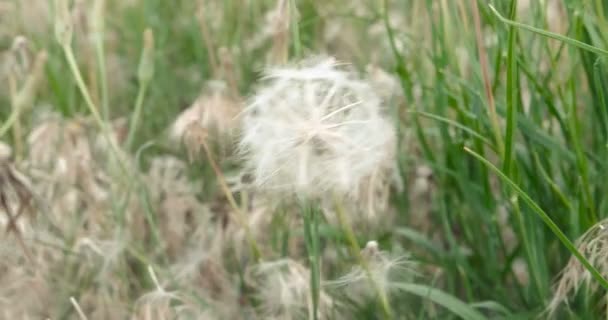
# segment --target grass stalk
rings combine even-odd
[[[585,43],[575,39],[541,29],[531,26],[512,20],[503,17],[490,3],[489,7],[492,12],[499,20],[508,25],[523,29],[546,37],[561,41],[599,55],[604,56],[608,55],[608,51]]]
[[[481,26],[481,22],[477,0],[471,0],[473,17],[475,27],[476,43],[479,59],[486,98],[486,102],[488,103],[488,112],[492,129],[498,148],[503,155],[505,152],[505,147],[501,133],[499,120],[495,104],[494,95],[492,91],[492,87],[488,67],[489,67],[486,50],[484,47],[483,36]]]
[[[109,101],[108,82],[106,60],[105,54],[104,33],[104,29],[100,30],[101,34],[96,35],[95,40],[95,49],[98,68],[101,90],[101,110],[103,118],[107,121],[107,120],[111,119],[111,116],[109,108]]]
[[[524,202],[536,213],[551,230],[554,234],[578,261],[589,271],[592,276],[604,289],[608,290],[608,282],[601,274],[583,255],[561,230],[543,209],[531,199],[525,191],[524,191],[514,182],[499,169],[483,157],[474,151],[466,147],[463,149],[481,162],[493,172],[525,201]]]
[[[113,152],[121,169],[125,172],[128,172],[127,167],[120,155],[121,154],[120,147],[117,145],[116,140],[112,138],[110,129],[107,124],[103,120],[98,109],[93,102],[79,69],[72,49],[69,44],[62,44],[62,48],[66,59],[80,91],[90,112],[93,116],[94,120],[101,131],[104,138],[105,138]]]
[[[135,104],[128,133],[127,138],[125,143],[128,149],[132,149],[136,132],[139,125],[142,112],[143,105],[144,99],[148,86],[148,81],[140,83]]]
[[[518,108],[517,104],[519,95],[518,90],[518,77],[517,72],[518,70],[516,58],[515,48],[517,33],[517,29],[512,25],[509,30],[507,60],[507,77],[506,98],[507,116],[505,138],[505,146],[503,158],[503,170],[506,176],[511,176],[511,171],[513,164],[514,137],[516,128]],[[512,0],[510,8],[511,15],[511,19],[515,19],[517,12],[517,0]]]

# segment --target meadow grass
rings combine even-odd
[[[0,255],[0,317],[68,319],[82,318],[187,319],[269,318],[430,319],[599,319],[607,316],[608,260],[603,238],[608,174],[608,34],[607,5],[601,0],[430,0],[318,1],[314,0],[190,1],[134,0],[74,1],[64,13],[52,1],[0,0],[0,49],[2,56],[0,99],[0,140],[13,148],[11,160],[1,158],[0,185],[7,200],[2,211],[13,211],[16,169],[32,180],[33,214],[21,217],[20,232],[10,232],[10,216]],[[179,142],[170,138],[174,120],[199,97],[217,93],[207,86],[210,80],[221,80],[226,104],[236,101],[239,113],[260,87],[265,68],[326,54],[348,64],[381,94],[396,134],[396,173],[388,186],[386,207],[355,215],[359,204],[333,198],[329,203],[269,198],[246,186],[243,162],[233,149],[238,136],[225,139],[211,129],[189,129]],[[379,275],[374,266],[390,266],[406,253],[412,263]],[[231,128],[234,117],[215,113],[208,117]],[[36,56],[43,57],[44,69],[36,72]],[[13,39],[21,34],[28,43],[22,46]],[[365,244],[375,244],[382,252],[371,251]],[[372,282],[358,281],[357,271]]]

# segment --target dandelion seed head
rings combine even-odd
[[[293,192],[307,197],[317,197],[329,192],[345,195],[356,193],[361,183],[368,177],[388,166],[394,153],[394,132],[391,124],[383,112],[380,99],[369,84],[343,68],[332,58],[307,60],[297,66],[272,68],[267,70],[263,85],[256,91],[242,117],[242,133],[240,149],[246,161],[247,168],[252,174],[257,186],[268,190]]]

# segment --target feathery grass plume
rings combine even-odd
[[[36,263],[27,263],[26,258],[21,250],[15,250],[16,244],[12,239],[5,237],[0,244],[0,318],[5,319],[42,319],[48,316],[49,310],[53,308],[51,298],[53,290],[48,277],[48,272],[51,268],[47,261],[53,258],[52,254],[46,255],[46,261],[41,257],[45,254],[50,253],[48,248],[42,248],[35,246],[31,246]]]
[[[395,134],[391,123],[382,111],[381,100],[367,82],[357,78],[354,73],[343,68],[332,58],[318,58],[305,60],[294,66],[268,69],[262,85],[257,89],[243,115],[240,149],[245,159],[246,169],[253,174],[256,187],[280,193],[291,193],[307,199],[317,198],[328,193],[343,195],[356,195],[365,179],[390,166],[393,160],[395,145]]]
[[[48,179],[51,179],[56,187],[79,186],[86,190],[92,191],[90,195],[99,200],[104,199],[106,195],[99,186],[99,180],[97,176],[100,171],[96,164],[94,153],[89,138],[88,125],[86,119],[79,119],[67,120],[56,114],[50,113],[43,116],[39,123],[33,128],[28,137],[29,155],[27,161],[32,168],[43,171]],[[53,198],[49,193],[47,198]],[[50,192],[52,188],[44,192]],[[54,190],[60,192],[62,190]]]
[[[260,303],[258,310],[261,316],[265,319],[313,319],[313,304],[310,287],[310,271],[305,267],[296,261],[289,259],[283,259],[274,261],[266,262],[250,267],[247,271],[247,279],[251,286],[256,290]],[[331,313],[335,303],[331,297],[322,290],[320,294],[318,313],[319,319],[331,318]]]
[[[204,217],[210,215],[204,204],[197,199],[195,191],[197,187],[195,182],[188,179],[185,163],[178,159],[170,156],[160,156],[152,159],[148,173],[145,178],[149,186],[150,202],[155,206],[160,224],[160,233],[166,245],[167,254],[171,259],[182,255],[187,247],[187,240],[191,238],[198,224],[209,225]]]
[[[26,254],[29,254],[29,251],[25,245],[21,236],[22,230],[19,226],[20,219],[23,215],[28,213],[33,214],[33,200],[34,198],[32,188],[28,178],[17,170],[15,166],[6,159],[0,163],[0,210],[4,211],[7,219],[5,223],[0,223],[5,226],[7,232],[12,232],[18,237],[19,243],[23,248]]]
[[[4,135],[8,127],[12,125],[16,160],[20,160],[23,155],[23,149],[22,140],[23,136],[20,118],[22,114],[32,108],[37,92],[44,75],[44,68],[47,58],[47,53],[43,50],[38,53],[32,65],[27,39],[21,36],[15,38],[12,49],[13,53],[13,61],[9,63],[13,72],[8,74],[9,93],[11,102],[11,113],[9,119],[0,127],[0,136]]]
[[[48,56],[45,50],[38,52],[34,64],[31,70],[25,80],[22,86],[18,91],[12,103],[13,107],[21,111],[25,111],[24,109],[32,106],[36,93],[44,75],[44,67],[46,63]]]
[[[349,273],[336,280],[326,282],[329,287],[344,288],[347,296],[355,301],[364,302],[375,298],[377,293],[377,289],[381,290],[388,297],[391,290],[391,283],[398,281],[406,280],[414,275],[413,264],[409,259],[407,255],[395,256],[380,250],[376,241],[369,241],[361,252],[363,257],[366,261],[369,272],[360,266],[354,266]],[[371,288],[370,276],[377,287],[378,288]]]
[[[74,246],[74,250],[79,253],[85,258],[82,260],[92,261],[99,266],[99,271],[97,274],[97,279],[102,283],[113,280],[111,278],[111,273],[118,268],[129,241],[128,239],[122,239],[119,237],[101,240],[85,236],[77,239]]]
[[[171,136],[173,139],[183,141],[188,149],[189,153],[197,153],[201,143],[191,137],[197,136],[196,132],[205,132],[205,137],[218,146],[225,153],[229,152],[232,148],[232,144],[237,133],[238,125],[236,118],[241,108],[239,100],[231,96],[225,83],[220,81],[209,81],[203,90],[203,92],[189,108],[183,111],[174,122],[171,129]]]
[[[377,93],[381,97],[385,100],[391,100],[396,97],[401,97],[403,94],[399,78],[394,75],[389,73],[379,66],[374,64],[370,64],[366,66],[366,72],[372,86]]]
[[[412,213],[408,222],[412,227],[425,233],[429,233],[436,229],[432,220],[432,208],[434,187],[433,180],[433,170],[429,167],[424,165],[420,165],[415,168],[410,181],[408,196],[412,210]]]
[[[58,115],[52,113],[42,117],[28,136],[29,154],[25,162],[35,183],[37,193],[48,203],[49,209],[45,216],[59,223],[58,227],[64,232],[74,232],[74,226],[64,222],[79,221],[79,225],[87,231],[90,238],[106,239],[115,235],[108,236],[104,231],[117,222],[107,218],[109,210],[116,209],[117,194],[125,201],[125,220],[130,222],[142,218],[141,207],[134,201],[135,197],[129,199],[124,185],[112,182],[112,161],[108,160],[109,154],[106,139],[101,139],[94,125],[87,118],[65,119]],[[129,230],[134,238],[136,232],[147,228],[144,222],[135,225]],[[126,160],[122,163],[132,163],[125,153],[120,155]]]
[[[24,0],[20,1],[4,0],[0,0],[0,21],[2,21],[2,28],[0,28],[0,39],[8,39],[16,34],[39,35],[46,35],[50,24],[51,14],[51,1]]]
[[[575,257],[571,257],[566,266],[561,272],[559,278],[554,287],[554,295],[548,305],[547,310],[550,316],[553,316],[562,304],[567,302],[569,297],[575,295],[580,289],[584,287],[591,293],[597,293],[603,295],[603,299],[600,300],[602,304],[606,304],[607,296],[586,268]],[[604,219],[585,232],[577,241],[578,250],[584,255],[593,266],[595,266],[604,277],[608,277],[608,219]]]
[[[17,81],[22,81],[26,77],[30,70],[31,66],[32,54],[30,44],[27,38],[23,35],[19,35],[14,38],[10,50],[7,54],[7,58],[5,62],[5,72],[9,72],[15,77]]]
[[[172,265],[170,269],[173,275],[175,283],[181,288],[186,288],[188,293],[184,292],[182,313],[187,314],[205,315],[201,319],[239,319],[244,309],[239,281],[234,275],[229,272],[229,267],[226,263],[225,255],[228,244],[224,239],[225,235],[221,231],[220,222],[214,220],[207,216],[203,221],[199,221],[197,229],[191,239],[190,244],[184,246],[183,251],[178,261]]]

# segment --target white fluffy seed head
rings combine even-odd
[[[381,100],[374,92],[371,85],[355,76],[355,74],[339,66],[334,59],[305,60],[298,66],[268,69],[263,85],[259,87],[243,115],[242,134],[240,148],[246,160],[247,169],[252,173],[257,186],[269,190],[288,192],[309,198],[331,193],[345,195],[354,194],[365,179],[391,165],[395,144],[395,134],[391,123],[382,111]]]

